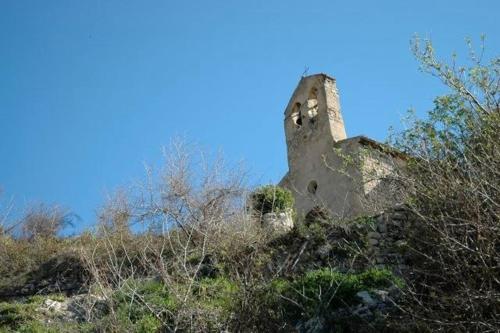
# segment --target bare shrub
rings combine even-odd
[[[108,197],[106,202],[99,212],[98,217],[98,228],[100,233],[107,234],[112,234],[117,233],[126,235],[130,234],[130,225],[132,217],[132,210],[127,193],[123,190],[120,190]]]
[[[72,226],[75,216],[59,206],[50,207],[43,204],[41,204],[28,208],[27,212],[22,218],[20,222],[23,237],[27,239],[33,239],[37,237],[47,238],[54,237],[67,226]]]
[[[471,48],[469,67],[460,67],[454,61],[450,66],[437,60],[431,42],[416,39],[413,45],[416,58],[420,61],[423,70],[438,78],[451,89],[450,94],[436,98],[434,108],[425,120],[413,120],[408,129],[394,138],[393,143],[410,157],[405,185],[410,196],[407,202],[415,220],[407,235],[411,264],[405,303],[401,306],[417,325],[433,330],[457,331],[496,332],[500,327],[500,171],[500,58],[496,57],[485,65],[482,60],[483,49],[479,55]]]
[[[151,169],[147,169],[147,180],[127,196],[122,195],[102,212],[101,220],[106,227],[100,229],[100,235],[91,236],[90,246],[82,247],[81,254],[93,279],[93,290],[106,298],[110,304],[112,320],[119,321],[121,304],[116,298],[117,292],[125,296],[130,307],[139,308],[149,314],[165,328],[174,331],[181,329],[191,331],[224,330],[231,320],[228,308],[231,303],[228,293],[235,293],[252,275],[248,259],[253,247],[259,247],[267,237],[246,211],[245,173],[239,168],[229,168],[220,156],[210,156],[180,141],[175,141],[165,152],[166,165],[157,173]],[[152,279],[160,283],[169,300],[169,306],[157,304],[143,290],[144,282]],[[133,237],[111,231],[123,227],[123,220],[135,225],[139,234]],[[209,300],[203,298],[204,290],[212,290],[212,284],[219,286],[213,290]]]
[[[13,209],[13,201],[11,200],[7,201],[2,197],[3,193],[1,187],[0,189],[0,237],[4,235],[7,235],[11,233],[15,227],[15,226],[10,220],[10,215]]]

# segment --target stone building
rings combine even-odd
[[[285,110],[284,124],[286,139],[289,170],[278,185],[290,190],[295,198],[295,208],[299,218],[305,218],[309,214],[323,212],[335,217],[350,218],[362,214],[373,213],[379,209],[378,205],[386,201],[397,202],[386,178],[398,167],[404,165],[404,157],[383,145],[363,136],[347,137],[342,116],[337,88],[335,79],[324,74],[317,74],[301,78]]]

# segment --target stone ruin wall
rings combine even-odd
[[[411,215],[405,206],[400,205],[373,217],[375,223],[366,232],[367,249],[366,254],[371,265],[378,268],[388,267],[395,273],[401,275],[407,270],[406,260],[405,256],[406,252],[407,243],[405,239],[405,229],[409,227],[411,222]]]

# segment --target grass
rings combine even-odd
[[[370,269],[360,273],[344,273],[326,268],[310,271],[303,275],[291,281],[279,280],[274,282],[272,286],[274,292],[279,298],[277,302],[283,309],[289,320],[306,317],[310,318],[317,315],[326,315],[342,307],[351,306],[360,302],[356,295],[360,291],[371,291],[375,289],[381,289],[393,286],[403,287],[402,281],[393,275],[390,271],[383,269]]]

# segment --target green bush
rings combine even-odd
[[[170,296],[166,288],[161,282],[153,280],[139,280],[129,279],[113,296],[113,301],[114,315],[111,313],[101,319],[97,326],[102,330],[106,331],[114,327],[118,326],[120,331],[149,332],[156,332],[162,327],[162,323],[157,319],[153,313],[164,313],[175,310],[176,304],[175,300]],[[168,317],[164,319],[168,322]]]
[[[210,308],[218,308],[224,311],[231,312],[234,302],[234,297],[238,290],[238,286],[233,282],[226,278],[222,277],[216,278],[203,278],[195,290],[195,295],[197,296],[198,300],[202,306]]]
[[[434,101],[434,107],[421,119],[410,113],[404,130],[392,137],[391,144],[408,156],[407,169],[395,176],[395,184],[406,190],[401,193],[402,198],[406,197],[407,207],[412,218],[412,224],[404,229],[407,244],[405,256],[410,264],[406,278],[410,287],[400,304],[406,313],[411,313],[410,321],[434,331],[472,332],[487,331],[499,331],[500,293],[499,267],[500,257],[500,235],[499,220],[500,192],[499,181],[500,157],[500,56],[486,52],[483,45],[477,51],[468,40],[469,58],[461,65],[455,54],[449,62],[439,60],[431,41],[414,38],[412,48],[415,56],[424,71],[441,80],[449,89],[446,95],[438,96]]]
[[[93,325],[89,323],[68,322],[60,321],[57,315],[48,314],[38,310],[45,299],[49,298],[55,300],[63,301],[63,295],[54,294],[49,296],[35,295],[23,300],[7,302],[0,302],[0,333],[20,332],[23,333],[39,333],[92,332]]]
[[[370,227],[374,229],[376,225],[376,221],[374,217],[373,216],[369,216],[363,215],[355,218],[352,222],[357,225],[361,227],[364,226]]]
[[[135,332],[140,333],[148,333],[155,332],[159,331],[162,325],[160,321],[154,316],[150,314],[144,316],[139,320],[136,323],[135,328]]]
[[[146,280],[144,281],[131,279],[119,290],[114,294],[114,300],[119,304],[134,302],[134,299],[139,295],[145,303],[152,305],[150,306],[161,307],[171,309],[175,308],[175,301],[170,296],[166,288],[161,282],[153,280]]]
[[[0,327],[16,330],[22,325],[33,320],[36,320],[36,304],[30,303],[20,303],[17,302],[13,303],[0,303]]]
[[[48,326],[39,321],[30,321],[20,326],[18,330],[15,332],[24,333],[55,333],[59,331],[55,328],[48,327]]]
[[[291,192],[285,189],[278,186],[272,185],[266,185],[259,188],[251,194],[252,205],[254,209],[258,212],[262,214],[273,212],[282,212],[287,210],[292,209],[294,203],[294,199]]]
[[[233,310],[238,290],[237,284],[223,277],[204,278],[196,282],[192,292],[192,297],[189,303],[189,309],[196,309],[193,313],[196,317],[186,319],[182,313],[186,308],[179,309],[179,305],[169,293],[167,288],[163,283],[153,280],[129,280],[113,295],[114,311],[102,319],[98,325],[100,329],[105,331],[118,328],[119,331],[149,332],[159,331],[164,324],[153,314],[161,314],[161,320],[168,325],[174,322],[174,316],[179,320],[176,325],[187,328],[195,323],[209,328],[223,327],[228,320]]]
[[[226,277],[220,276],[215,278],[203,278],[196,284],[193,290],[193,297],[191,307],[195,314],[189,320],[188,324],[185,320],[184,327],[189,331],[196,327],[201,331],[217,332],[224,331],[228,328],[238,300],[239,285]]]
[[[329,269],[324,268],[318,270],[310,271],[291,282],[281,280],[272,284],[275,294],[279,295],[280,299],[279,303],[286,315],[287,319],[292,321],[301,318],[310,318],[316,315],[320,315],[327,316],[337,309],[342,307],[354,305],[359,302],[356,295],[359,291],[368,290],[368,291],[379,288],[386,288],[394,285],[401,286],[401,281],[393,275],[390,271],[383,269],[370,269],[361,273],[343,273]]]

